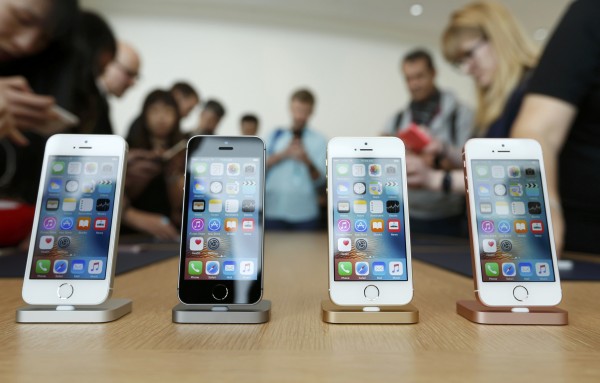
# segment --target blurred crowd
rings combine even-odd
[[[407,164],[411,228],[417,232],[465,237],[467,231],[461,151],[469,137],[525,137],[537,139],[542,145],[557,248],[598,253],[591,238],[600,231],[600,109],[600,24],[594,19],[600,12],[600,1],[580,0],[570,4],[542,53],[504,5],[490,1],[469,3],[451,15],[441,37],[441,50],[445,59],[461,72],[472,77],[478,101],[474,110],[466,105],[449,89],[442,89],[436,82],[436,64],[427,49],[417,48],[402,57],[398,66],[412,100],[391,113],[388,123],[379,131],[364,130],[364,136],[426,134],[431,140],[423,147],[408,147]],[[136,83],[143,67],[143,56],[134,45],[118,37],[102,15],[81,9],[77,0],[0,0],[0,233],[0,246],[14,246],[25,241],[31,230],[45,142],[54,133],[113,134],[108,99],[121,97]],[[226,110],[219,100],[204,100],[196,87],[184,81],[149,92],[125,135],[130,148],[122,225],[125,232],[142,232],[164,240],[177,240],[181,222],[183,169],[181,156],[188,138],[196,134],[215,135]],[[290,91],[289,105],[290,119],[267,136],[266,228],[274,230],[317,230],[324,227],[326,134],[309,123],[317,101],[312,90],[301,88]],[[248,114],[240,117],[240,135],[259,135],[259,116]],[[201,107],[198,126],[190,132],[183,132],[179,122],[197,107]]]

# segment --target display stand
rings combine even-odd
[[[68,306],[28,305],[18,308],[16,312],[16,322],[21,323],[102,323],[114,321],[124,316],[132,311],[132,301],[128,299],[108,299],[104,304],[93,306]]]
[[[329,300],[322,300],[322,318],[324,322],[335,324],[413,324],[419,322],[419,311],[413,305],[395,306],[383,306],[379,307],[369,306],[340,306],[336,305]]]
[[[258,303],[253,305],[188,305],[181,303],[175,306],[172,310],[172,321],[175,323],[198,324],[258,324],[268,322],[270,318],[271,308],[271,301],[267,300],[263,300]]]
[[[475,300],[462,300],[457,302],[456,307],[457,313],[472,322],[483,324],[531,325],[568,325],[568,312],[556,307],[518,307],[514,308],[508,307],[488,307]]]

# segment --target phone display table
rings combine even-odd
[[[500,307],[488,307],[475,300],[462,300],[457,302],[456,310],[458,314],[472,322],[483,324],[533,325],[568,325],[568,312],[556,307],[536,307],[522,308]]]

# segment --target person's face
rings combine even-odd
[[[470,38],[463,40],[460,44],[461,58],[458,64],[461,70],[472,77],[475,81],[478,87],[485,88],[491,85],[494,77],[498,62],[495,50],[488,41],[481,38]]]
[[[104,75],[103,76],[107,85],[109,93],[117,97],[121,97],[124,93],[136,83],[137,77],[137,69],[133,68],[129,68],[124,64],[119,61],[119,57],[107,65]]]
[[[199,102],[198,98],[194,96],[184,96],[181,92],[173,92],[173,96],[178,104],[179,111],[181,118],[187,117],[189,114]]]
[[[216,130],[220,121],[219,116],[211,110],[206,110],[206,109],[201,112],[200,117],[200,121],[199,130],[203,132],[214,133]]]
[[[146,123],[151,134],[156,138],[162,139],[167,138],[174,128],[176,123],[177,114],[175,108],[162,102],[155,102],[147,108],[146,117]]]
[[[305,103],[298,100],[292,100],[290,106],[290,110],[292,118],[292,130],[297,131],[303,129],[307,123],[312,114],[313,110],[313,106],[309,103]]]
[[[50,37],[46,27],[47,18],[52,5],[50,0],[0,0],[0,62],[16,59],[32,55],[41,51],[49,44]]]
[[[403,62],[402,68],[407,86],[411,95],[411,99],[414,101],[422,101],[428,98],[433,92],[435,88],[434,80],[435,78],[435,71],[428,67],[426,60],[421,59],[417,60]]]
[[[251,121],[243,121],[241,124],[241,131],[243,135],[256,136],[258,129],[258,125],[255,123]]]

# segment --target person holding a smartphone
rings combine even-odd
[[[460,156],[460,149],[472,133],[473,113],[468,107],[460,103],[451,92],[439,89],[435,83],[436,70],[431,56],[426,50],[416,49],[403,57],[401,68],[412,99],[406,109],[394,115],[387,124],[383,134],[397,136],[402,139],[407,149],[407,167],[417,162],[430,169],[437,169],[444,173],[461,165]],[[433,190],[425,190],[418,187],[412,189],[409,202],[411,209],[411,220],[414,232],[422,232],[451,235],[461,235],[465,230],[463,197],[443,190],[440,180],[440,187]]]
[[[325,175],[326,139],[318,133],[307,126],[315,104],[315,99],[312,93],[304,88],[293,93],[290,104],[290,109],[292,116],[291,129],[277,129],[272,133],[267,141],[267,163],[265,225],[267,229],[276,230],[315,230],[319,228],[320,209],[318,188],[325,183]]]

